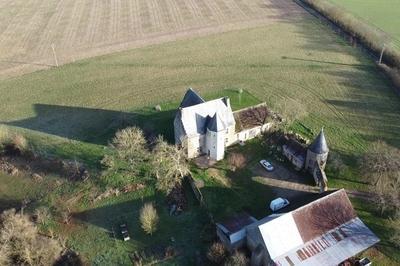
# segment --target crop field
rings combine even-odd
[[[378,0],[380,1],[372,0],[328,0],[342,7],[360,17],[379,28],[385,31],[391,35],[395,38],[399,40],[398,44],[400,48],[400,44],[400,1],[396,0]]]
[[[231,0],[192,0],[188,1],[178,0],[133,0],[129,1],[119,0],[76,0],[68,1],[46,0],[38,2],[33,0],[23,1],[0,0],[0,77],[14,76],[19,74],[50,67],[56,64],[52,49],[53,44],[56,54],[58,63],[63,64],[84,58],[177,39],[210,34],[234,29],[247,28],[256,25],[268,24],[284,17],[290,13],[292,17],[296,10],[301,13],[291,1]]]
[[[170,140],[173,126],[170,122],[179,103],[187,88],[192,87],[207,98],[225,95],[229,96],[235,109],[263,101],[272,109],[282,114],[290,123],[290,129],[311,138],[324,128],[331,153],[341,157],[347,170],[334,175],[328,170],[330,187],[368,190],[366,184],[357,167],[357,159],[374,141],[381,140],[400,149],[400,99],[392,85],[371,60],[360,51],[350,46],[317,20],[303,11],[291,1],[225,0],[180,1],[176,0],[160,1],[42,1],[39,6],[33,1],[0,1],[0,76],[14,76],[0,79],[0,126],[23,134],[34,148],[46,154],[82,161],[94,175],[85,183],[73,183],[57,177],[46,178],[41,185],[28,178],[0,174],[0,201],[7,207],[14,206],[26,196],[34,198],[46,197],[41,203],[51,206],[77,198],[83,200],[72,209],[79,214],[80,219],[68,226],[58,222],[54,229],[67,239],[67,244],[82,255],[87,264],[100,265],[129,265],[129,252],[149,246],[153,243],[174,244],[186,251],[184,259],[190,258],[189,264],[194,265],[199,250],[204,255],[215,227],[207,228],[208,217],[193,199],[189,198],[189,211],[178,217],[169,216],[164,199],[153,187],[92,203],[84,200],[96,189],[90,185],[100,170],[99,163],[105,151],[105,147],[117,129],[137,124],[148,132],[164,134]],[[235,210],[230,205],[237,193],[249,196],[244,204],[261,210],[265,206],[255,196],[268,194],[269,188],[259,188],[253,190],[254,184],[249,185],[251,172],[244,169],[241,176],[232,175],[232,188],[224,193],[220,203],[217,196],[223,190],[212,182],[207,182],[205,195],[213,200],[212,210]],[[354,204],[360,216],[383,240],[371,256],[379,259],[381,265],[394,265],[399,258],[398,251],[391,247],[388,241],[391,231],[389,219],[379,217],[371,206],[360,200]],[[138,210],[145,200],[155,202],[162,221],[158,232],[151,236],[145,236],[137,220]],[[121,220],[128,221],[133,241],[126,242],[110,237],[110,232]],[[244,146],[257,155],[254,163],[266,154],[256,139],[253,144]],[[47,67],[54,64],[50,44],[54,42],[61,67]],[[239,98],[238,89],[243,89],[245,97]],[[161,105],[161,111],[154,111],[155,105]]]

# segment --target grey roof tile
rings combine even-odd
[[[317,154],[321,154],[329,152],[329,150],[324,134],[323,128],[322,128],[319,134],[315,139],[310,145],[308,148],[311,151]]]

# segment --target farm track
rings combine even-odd
[[[304,14],[304,11],[291,1],[264,0],[200,0],[196,1],[170,0],[134,0],[130,1],[114,0],[102,1],[98,0],[66,1],[44,0],[38,4],[34,1],[16,1],[0,0],[0,55],[0,79],[12,76],[16,76],[48,67],[55,64],[50,44],[55,44],[59,64],[65,64],[76,60],[144,46],[159,43],[239,29],[248,28],[268,24],[283,19],[289,14],[292,18]]]

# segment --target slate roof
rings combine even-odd
[[[205,102],[203,98],[196,93],[192,88],[189,88],[185,94],[182,101],[180,105],[181,108],[183,108],[199,104]]]
[[[209,120],[207,122],[207,127],[210,131],[217,132],[224,130],[227,128],[225,124],[221,118],[218,112],[216,112],[213,117]]]
[[[189,103],[193,103],[200,102],[200,103],[185,107],[180,108],[175,118],[174,124],[175,126],[175,135],[178,139],[185,135],[190,136],[200,134],[200,135],[205,134],[208,127],[215,130],[232,126],[235,124],[233,113],[229,101],[225,98],[221,98],[204,102],[199,101],[205,101],[191,89],[189,89],[184,98],[181,105],[186,105]],[[214,115],[216,119],[213,119]]]
[[[301,143],[296,140],[292,138],[288,138],[285,144],[287,149],[289,150],[291,154],[297,157],[300,157],[304,159],[306,158],[306,154],[307,150]]]
[[[357,216],[343,188],[293,211],[282,215],[272,220],[258,226],[259,231],[261,235],[262,244],[266,249],[272,260],[278,265],[286,266],[301,265],[309,265],[313,266],[322,265],[336,265],[370,247],[380,241],[375,235]]]
[[[314,141],[310,144],[309,149],[311,151],[317,154],[323,154],[329,152],[329,150],[324,134],[323,128],[322,128],[319,134]]]

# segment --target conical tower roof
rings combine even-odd
[[[323,128],[322,128],[319,134],[311,144],[308,148],[311,151],[317,154],[323,154],[329,152],[329,150],[324,134]]]
[[[181,108],[183,108],[206,102],[191,88],[189,88],[184,96],[184,97],[180,105]]]
[[[213,117],[208,121],[207,126],[207,127],[210,131],[217,132],[221,131],[226,129],[226,127],[224,123],[218,114],[219,113],[215,113]]]

